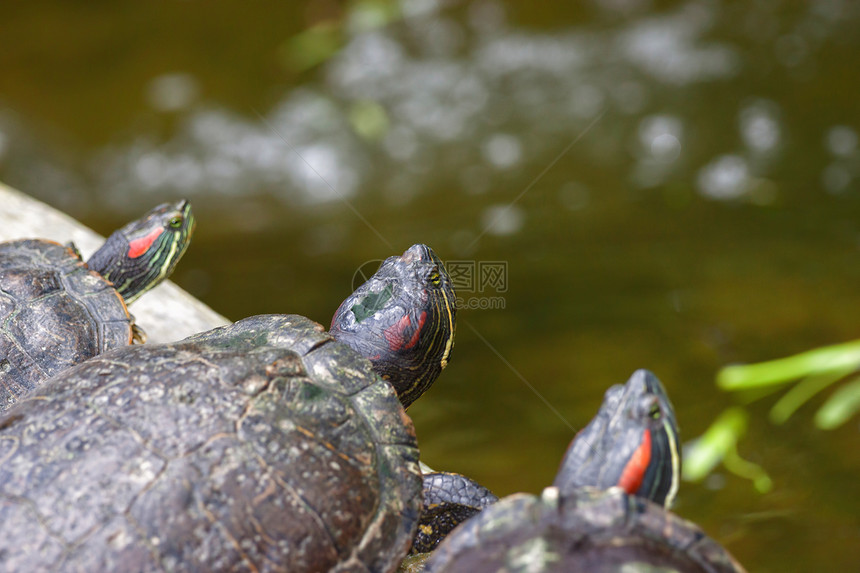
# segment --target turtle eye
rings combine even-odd
[[[649,418],[656,420],[658,420],[662,417],[662,412],[659,404],[656,400],[650,407],[648,413]]]
[[[180,228],[183,222],[183,218],[180,214],[169,218],[168,224],[171,228],[176,229]]]
[[[438,287],[441,283],[441,276],[437,267],[434,266],[428,276],[428,281],[434,286]]]

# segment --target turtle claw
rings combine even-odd
[[[83,260],[83,257],[81,252],[74,242],[70,241],[64,244],[65,247],[71,250],[78,259]]]
[[[138,325],[134,322],[134,318],[132,315],[132,344],[144,344],[147,338],[146,334],[143,328]]]

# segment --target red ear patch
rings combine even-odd
[[[623,489],[629,494],[634,494],[638,491],[650,461],[651,451],[651,442],[650,429],[645,429],[639,446],[635,451],[626,465],[618,481],[617,485]]]
[[[161,235],[164,229],[160,227],[155,229],[145,236],[129,242],[128,256],[131,258],[137,258],[146,252],[157,238]]]
[[[391,351],[394,352],[404,349],[411,349],[419,340],[421,331],[425,323],[427,314],[425,310],[419,317],[417,325],[413,325],[409,315],[405,315],[395,324],[385,330],[384,335]]]

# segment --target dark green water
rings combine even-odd
[[[327,324],[360,266],[424,241],[462,270],[475,263],[474,288],[459,293],[473,308],[461,310],[453,361],[432,390],[411,408],[426,463],[466,473],[501,495],[548,486],[570,438],[594,414],[606,389],[640,367],[652,369],[668,386],[685,441],[699,435],[733,398],[714,389],[714,374],[725,363],[757,361],[860,337],[860,150],[860,12],[856,3],[595,1],[567,6],[525,2],[404,2],[400,16],[387,16],[392,5],[358,3],[345,12],[340,3],[319,0],[273,4],[179,2],[7,3],[0,7],[0,179],[75,215],[104,233],[156,202],[181,195],[192,199],[200,221],[194,243],[174,277],[177,282],[232,319],[265,312],[299,312]],[[752,571],[853,571],[860,562],[860,419],[828,433],[813,428],[812,416],[823,395],[781,427],[766,422],[770,398],[751,406],[751,425],[739,453],[763,466],[775,480],[772,492],[759,495],[749,483],[720,469],[704,484],[683,483],[676,509],[725,544]],[[335,22],[334,32],[297,36],[325,19]],[[505,284],[476,275],[481,266],[504,271]],[[306,68],[295,63],[322,49],[321,64]]]

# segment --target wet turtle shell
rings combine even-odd
[[[132,321],[123,299],[108,280],[89,268],[72,249],[51,241],[35,239],[0,243],[0,409],[7,407],[20,396],[33,389],[38,382],[90,357],[112,348],[131,344],[133,335]]]
[[[478,573],[503,571],[512,572],[620,573],[627,571],[671,573],[741,573],[745,570],[717,543],[706,535],[698,526],[675,515],[649,500],[627,494],[620,488],[605,490],[582,487],[565,496],[560,496],[558,488],[550,487],[539,497],[527,494],[516,494],[505,498],[459,526],[433,552],[425,564],[427,573],[454,572]]]
[[[420,512],[422,482],[413,427],[392,387],[374,373],[370,362],[305,318],[291,314],[253,317],[170,344],[125,347],[104,353],[57,376],[0,417],[0,570],[125,571],[392,571],[408,550]]]

